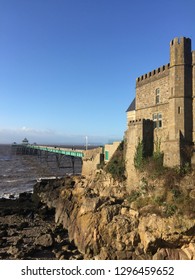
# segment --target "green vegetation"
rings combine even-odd
[[[144,215],[149,213],[153,214],[154,213],[159,216],[164,217],[170,217],[174,215],[188,215],[195,218],[195,200],[190,194],[190,190],[186,189],[185,186],[181,182],[183,176],[179,175],[180,176],[176,175],[175,171],[169,169],[168,172],[161,176],[158,181],[151,178],[145,179],[147,178],[143,177],[140,183],[139,187],[131,191],[127,198],[127,199],[130,204],[133,203],[133,208],[138,209],[141,214]],[[191,174],[192,178],[195,174]]]
[[[143,169],[144,165],[144,159],[143,152],[144,154],[143,144],[143,140],[142,142],[139,138],[138,142],[138,146],[137,144],[135,155],[134,158],[134,165],[136,169],[141,170]]]
[[[157,137],[154,143],[154,151],[152,156],[146,158],[144,155],[144,147],[143,143],[144,142],[139,139],[134,158],[134,165],[137,170],[141,172],[145,172],[147,173],[149,177],[154,179],[159,177],[160,175],[165,176],[165,180],[169,181],[169,182],[177,180],[182,177],[191,172],[191,167],[188,161],[184,162],[184,164],[180,166],[178,166],[174,168],[168,168],[163,166],[163,162],[164,154],[161,150],[161,139]],[[188,151],[186,147],[185,148],[185,153],[187,154],[186,150]],[[188,153],[188,155],[191,151],[191,149]]]
[[[167,204],[165,208],[165,212],[164,210],[165,217],[169,217],[174,215],[176,213],[177,207],[175,204]]]
[[[114,154],[111,159],[105,167],[105,171],[111,174],[113,178],[118,180],[121,181],[125,180],[125,167],[124,150],[124,141],[122,141],[119,146],[115,153]]]
[[[141,216],[149,213],[164,217],[170,217],[174,215],[188,215],[195,218],[195,199],[190,193],[191,190],[186,188],[182,181],[186,175],[190,176],[195,176],[195,173],[192,175],[190,165],[187,163],[181,167],[169,168],[163,166],[163,158],[164,154],[161,150],[161,142],[158,137],[154,143],[155,147],[154,152],[152,156],[148,158],[144,157],[144,147],[143,142],[139,139],[134,158],[134,163],[135,167],[138,171],[140,177],[142,177],[138,186],[134,186],[135,188],[127,195],[126,199],[133,208],[139,210]],[[124,142],[122,142],[109,162],[104,166],[104,170],[112,175],[113,178],[119,181],[125,181],[125,169],[124,146]]]
[[[147,171],[150,176],[157,177],[162,174],[164,170],[163,163],[163,154],[161,151],[161,141],[158,137],[157,139],[154,143],[155,147],[155,150],[152,157],[147,157],[149,158],[144,157],[144,148],[143,141],[139,141],[141,140],[139,139],[134,158],[134,164],[135,168],[141,172]]]
[[[154,142],[155,149],[153,153],[153,158],[159,160],[157,159],[161,159],[163,157],[163,153],[161,151],[161,139],[158,137],[156,137],[156,140]]]
[[[127,198],[128,202],[130,203],[137,200],[138,196],[139,198],[141,194],[139,191],[133,190],[132,191],[128,197]]]

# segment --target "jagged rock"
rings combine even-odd
[[[195,260],[195,243],[190,243],[188,244],[187,244],[183,246],[182,246],[181,250],[182,249],[185,254],[186,254],[189,260]]]
[[[2,238],[0,238],[0,247],[2,247],[6,244],[6,240]]]
[[[19,202],[23,202],[23,201],[27,202],[25,201],[30,200],[31,202],[32,197],[32,193],[24,192],[22,193],[20,193],[19,196]]]
[[[85,199],[84,197],[82,203],[80,207],[79,215],[83,215],[89,212],[93,212],[100,206],[102,202],[101,202],[100,198],[96,197],[94,198],[90,198],[86,197]]]
[[[122,216],[123,215],[128,215],[129,213],[129,207],[122,207],[120,212]]]
[[[153,257],[153,260],[189,260],[189,259],[187,255],[183,250],[179,249],[163,248],[164,249],[160,249]]]
[[[191,190],[189,194],[189,196],[193,199],[195,199],[195,190]]]
[[[18,248],[20,248],[23,243],[24,243],[24,239],[22,235],[21,237],[13,242],[13,245],[17,247]]]
[[[116,250],[119,251],[124,251],[126,247],[125,243],[121,242],[117,242],[115,243],[116,247]]]
[[[7,252],[4,252],[0,253],[0,259],[2,259],[3,260],[8,258],[9,254]]]
[[[15,246],[10,246],[8,250],[7,251],[8,254],[10,254],[15,258],[17,258],[18,255],[20,250],[18,250],[20,249]]]
[[[55,206],[55,220],[58,225],[62,225],[67,229],[71,242],[73,239],[75,244],[83,255],[85,259],[138,259],[142,260],[147,259],[193,259],[195,254],[195,249],[192,240],[194,233],[195,222],[193,218],[179,214],[168,217],[160,216],[161,210],[157,204],[151,204],[145,205],[139,209],[135,201],[130,203],[127,198],[128,194],[122,183],[118,183],[108,176],[103,172],[97,174],[98,178],[83,178],[74,180],[74,186],[63,182],[63,186],[58,183],[59,189],[57,187],[49,189],[47,185],[39,193],[42,203]],[[68,255],[69,250],[64,243],[65,248],[61,247]],[[59,258],[70,258],[71,256],[62,254]],[[56,237],[56,241],[63,242]],[[51,202],[52,196],[55,202]],[[158,190],[160,195],[163,192]],[[49,197],[47,194],[49,190]]]
[[[58,260],[63,259],[64,259],[64,255],[64,251],[58,251],[60,252],[56,252],[55,255]],[[63,258],[60,257],[62,257],[63,255]]]
[[[29,225],[29,223],[25,221],[23,222],[19,225],[17,227],[18,230],[23,230],[23,229],[28,227]]]
[[[152,248],[160,246],[160,244],[164,243],[170,244],[172,248],[177,243],[177,247],[189,242],[190,240],[189,236],[184,232],[187,232],[194,227],[194,220],[183,217],[175,217],[175,216],[168,218],[160,218],[156,214],[150,215],[140,218],[139,222],[139,226],[138,228],[141,241],[144,246],[145,253]]]
[[[5,224],[0,224],[0,230],[7,230],[8,228],[8,224],[7,223]]]
[[[69,260],[82,260],[83,259],[83,255],[81,254],[75,254],[77,255],[70,256]]]
[[[9,234],[8,233],[7,230],[3,230],[1,231],[0,232],[0,238],[5,237]]]
[[[49,247],[53,245],[53,236],[51,234],[47,233],[48,234],[44,234],[37,237],[35,241],[35,245],[38,245],[44,247]]]

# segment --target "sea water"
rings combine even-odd
[[[13,152],[11,145],[0,145],[0,198],[4,197],[7,198],[16,198],[20,193],[25,192],[32,192],[34,184],[41,178],[48,178],[62,177],[68,174],[72,174],[73,172],[72,163],[70,157],[64,157],[61,166],[57,166],[57,163],[55,159],[55,155],[50,155],[46,158],[35,155],[19,155]],[[74,173],[81,173],[81,159],[75,159],[75,166]]]

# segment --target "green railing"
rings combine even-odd
[[[79,157],[84,157],[84,153],[80,151],[72,150],[66,150],[63,148],[46,147],[42,146],[31,145],[27,145],[26,147],[32,149],[44,151],[47,151],[53,153],[61,154],[70,156]]]

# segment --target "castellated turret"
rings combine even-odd
[[[192,63],[191,40],[188,38],[181,37],[183,38],[176,38],[170,42],[170,71],[169,75],[170,79],[170,98],[169,102],[170,120],[170,140],[173,140],[182,136],[184,140],[191,142],[192,140]]]
[[[170,43],[170,67],[183,64],[187,64],[191,65],[192,61],[191,48],[191,39],[189,38],[182,37],[180,38],[174,38]]]
[[[170,61],[154,70],[142,75],[136,79],[136,94],[134,103],[136,104],[133,112],[129,112],[132,106],[129,107],[127,111],[128,121],[135,119],[150,119],[153,123],[153,151],[155,148],[155,141],[160,140],[161,146],[161,150],[164,155],[164,165],[172,167],[185,164],[186,160],[191,164],[195,163],[193,155],[190,159],[186,157],[185,153],[183,152],[187,147],[191,147],[195,141],[195,51],[191,51],[191,39],[184,37],[177,37],[170,41]],[[133,139],[128,139],[128,135],[137,138],[135,131],[141,131],[135,128],[135,126],[139,124],[135,122],[134,129],[131,124],[128,127],[126,135],[126,141],[132,143],[137,143]],[[128,163],[128,157],[132,159],[132,154],[134,151],[131,144],[127,150],[127,156],[126,160]],[[130,132],[133,128],[134,132]],[[145,137],[143,132],[143,138]]]

